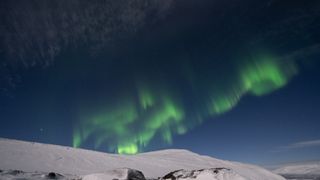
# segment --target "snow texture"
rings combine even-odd
[[[122,168],[113,170],[103,173],[96,173],[87,175],[82,178],[82,180],[95,180],[118,179],[125,180],[146,180],[142,172],[135,170],[127,168]]]
[[[128,174],[124,173],[125,169],[119,170],[119,168],[127,168],[136,169],[142,172],[148,178],[155,178],[162,177],[169,173],[180,169],[189,170],[220,168],[226,168],[217,174],[208,174],[206,170],[198,175],[204,180],[210,175],[210,179],[219,178],[222,180],[230,180],[234,177],[239,178],[237,180],[242,178],[248,180],[284,180],[284,178],[258,166],[216,159],[208,156],[202,156],[186,150],[166,150],[143,153],[136,155],[118,155],[68,147],[53,145],[12,140],[4,139],[0,139],[0,170],[4,171],[13,170],[20,170],[26,172],[54,172],[62,175],[66,177],[73,177],[73,175],[81,177],[85,180],[102,179],[114,178],[115,175],[119,175],[119,180]]]

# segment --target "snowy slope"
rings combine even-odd
[[[307,162],[297,163],[287,164],[280,167],[274,170],[273,172],[279,174],[283,174],[300,175],[318,175],[320,178],[320,161],[316,161],[314,162]]]
[[[161,177],[170,172],[181,169],[192,170],[206,168],[221,168],[221,167],[230,169],[235,173],[247,180],[284,180],[284,178],[274,174],[269,171],[257,166],[235,162],[225,161],[206,156],[199,155],[186,150],[165,150],[139,154],[134,156],[110,154],[105,153],[54,145],[27,142],[14,140],[0,139],[0,170],[6,170],[10,169],[17,170],[21,170],[27,172],[55,172],[63,174],[85,175],[104,172],[125,167],[139,170],[143,172],[146,177]]]
[[[125,168],[119,168],[121,169],[117,169],[108,171],[101,173],[95,173],[83,176],[82,180],[108,180],[118,179],[125,180],[123,179],[136,180],[145,180],[145,178],[142,172],[136,170]]]

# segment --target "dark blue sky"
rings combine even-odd
[[[281,147],[290,145],[299,142],[314,140],[318,140],[320,136],[319,127],[319,117],[320,97],[318,94],[319,90],[320,74],[318,70],[314,69],[311,71],[305,71],[299,76],[295,78],[286,87],[266,96],[257,98],[250,96],[245,97],[238,106],[230,112],[208,122],[190,132],[186,135],[177,137],[175,147],[180,148],[190,148],[197,152],[227,159],[255,163],[264,165],[299,161],[320,160],[319,152],[320,146],[318,145],[308,147],[281,149]]]
[[[316,1],[257,1],[252,0],[223,2],[204,0],[195,2],[191,0],[163,1],[159,0],[126,2],[122,1],[113,2],[96,0],[89,2],[78,0],[67,2],[38,1],[30,2],[1,1],[1,24],[0,105],[0,137],[71,146],[110,152],[133,153],[168,148],[182,148],[220,158],[260,164],[274,164],[283,162],[302,161],[320,159],[320,94],[320,65],[319,61],[320,49],[320,4]]]

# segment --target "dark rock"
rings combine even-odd
[[[213,168],[211,170],[216,174],[220,172],[218,171],[225,170],[231,170],[227,168]]]
[[[142,172],[137,170],[129,169],[128,171],[127,180],[146,180],[146,179]]]
[[[58,179],[64,177],[60,174],[56,173],[53,172],[48,173],[46,176],[48,179]]]
[[[179,169],[181,170],[177,170],[169,173],[163,177],[163,179],[167,179],[176,180],[176,177],[174,175],[175,173],[183,170],[184,169]]]
[[[184,179],[191,178],[191,179],[195,178],[201,173],[204,171],[209,171],[215,174],[218,174],[220,171],[225,170],[230,171],[230,169],[226,168],[211,168],[209,169],[204,169],[194,170],[188,171],[190,170],[182,170],[184,169],[174,171],[169,173],[162,178],[160,179],[175,180],[180,179]]]

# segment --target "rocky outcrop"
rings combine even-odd
[[[206,180],[244,180],[246,179],[237,174],[230,169],[226,168],[210,168],[210,169],[190,170],[183,170],[183,169],[171,172],[164,176],[161,180],[181,180],[185,179]]]

